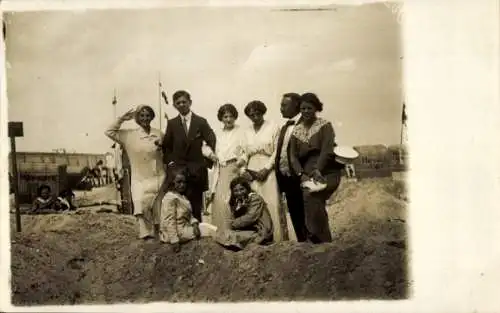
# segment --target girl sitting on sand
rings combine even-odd
[[[180,169],[174,172],[174,177],[170,191],[166,193],[162,202],[160,218],[160,241],[171,244],[174,252],[179,252],[181,243],[204,237],[214,236],[217,228],[215,226],[205,223],[200,224],[198,220],[193,217],[191,204],[185,195],[187,188],[187,171],[184,169]]]
[[[264,245],[273,242],[273,224],[266,203],[261,196],[253,191],[250,186],[248,180],[243,177],[236,177],[230,183],[230,196],[228,204],[231,217],[229,224],[230,230],[221,229],[216,235],[216,241],[220,244],[228,248],[239,250],[245,248],[248,244],[253,243]]]
[[[34,214],[53,213],[55,212],[55,206],[56,202],[54,198],[51,194],[51,187],[45,184],[39,186],[37,193],[37,196],[33,203],[31,208],[28,213]]]

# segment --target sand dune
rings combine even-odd
[[[333,243],[315,246],[305,243],[287,242],[264,247],[255,246],[241,252],[231,252],[206,239],[185,244],[177,255],[167,245],[156,242],[144,243],[136,239],[136,225],[133,217],[111,213],[96,213],[90,209],[76,214],[58,214],[42,216],[22,216],[23,233],[12,235],[12,301],[18,305],[134,302],[157,301],[208,301],[346,299],[399,299],[407,297],[406,209],[404,182],[390,179],[373,179],[352,183],[342,183],[340,190],[330,201],[329,216],[335,239]]]

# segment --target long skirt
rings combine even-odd
[[[177,225],[177,232],[180,243],[184,243],[195,239],[194,228],[190,223],[185,225]],[[200,223],[199,226],[201,237],[208,237],[215,238],[217,229],[217,227],[207,223]],[[164,225],[160,225],[160,241],[166,243],[170,243],[170,239]]]
[[[262,196],[266,203],[273,223],[273,238],[274,242],[285,241],[289,239],[288,236],[286,213],[281,205],[277,182],[274,171],[269,174],[265,182],[253,181],[251,185],[252,189],[257,193]],[[265,164],[269,163],[269,156],[261,154],[257,154],[250,157],[248,164],[248,169],[256,171],[263,169]]]
[[[215,241],[219,244],[227,248],[237,250],[241,250],[251,243],[264,244],[271,242],[271,240],[262,241],[257,231],[247,230],[233,230],[227,229],[225,230],[217,230],[215,236]]]
[[[326,202],[337,189],[340,184],[341,176],[340,170],[323,175],[326,180],[327,186],[324,190],[317,192],[310,192],[304,188],[303,194],[305,217],[305,222],[308,239],[314,243],[331,242],[332,238],[330,229],[328,216],[326,208]]]
[[[160,221],[160,217],[161,203],[154,207],[153,204],[165,176],[162,175],[157,177],[153,177],[146,179],[136,179],[132,180],[131,188],[133,204],[134,204],[134,215],[137,219],[139,228],[139,238],[155,237],[155,225],[159,225]]]
[[[239,175],[239,169],[236,165],[236,163],[231,163],[225,166],[220,166],[218,178],[213,201],[211,207],[211,224],[222,230],[223,229],[228,229],[229,223],[231,217],[231,213],[227,204],[230,196],[230,181]]]

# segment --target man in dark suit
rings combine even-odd
[[[164,162],[167,167],[167,175],[158,197],[162,199],[166,192],[168,186],[173,178],[172,174],[177,168],[182,167],[186,168],[188,172],[188,190],[186,195],[190,202],[193,210],[193,216],[201,222],[203,203],[203,195],[204,191],[208,190],[208,169],[211,165],[210,161],[203,156],[202,151],[203,140],[215,152],[216,139],[215,134],[205,118],[199,116],[191,112],[191,98],[188,92],[182,90],[173,93],[173,105],[180,114],[176,117],[169,120],[167,126],[162,146]]]
[[[300,116],[300,95],[293,93],[288,93],[283,95],[280,109],[282,116],[288,120],[280,129],[276,150],[275,168],[275,172],[280,193],[285,193],[285,197],[292,222],[298,241],[301,242],[306,241],[307,238],[306,233],[304,207],[302,194],[300,177],[293,170],[290,164],[290,150],[289,143],[291,134],[295,125],[299,122]]]

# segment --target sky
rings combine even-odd
[[[368,4],[357,6],[343,6],[334,11],[281,11],[270,8],[185,8],[25,12],[7,13],[5,17],[7,24],[6,59],[7,63],[7,88],[9,121],[23,121],[24,137],[17,139],[17,151],[50,151],[61,148],[82,153],[104,153],[110,150],[111,142],[103,133],[115,119],[112,103],[113,89],[117,94],[117,113],[121,114],[139,104],[150,104],[158,114],[160,106],[158,84],[160,78],[171,103],[171,96],[176,90],[183,89],[191,93],[193,102],[192,111],[207,119],[216,132],[222,126],[216,117],[218,106],[228,102],[234,104],[241,113],[237,123],[248,127],[249,121],[243,113],[244,106],[252,100],[262,100],[268,107],[266,118],[281,122],[279,107],[281,95],[287,92],[315,92],[325,105],[321,116],[333,122],[338,143],[342,145],[398,144],[400,140],[402,99],[402,48],[401,29],[396,16],[383,4]],[[174,117],[177,111],[170,105],[162,104],[162,112]],[[165,128],[167,122],[158,115],[152,126]],[[122,127],[135,127],[132,121]]]

